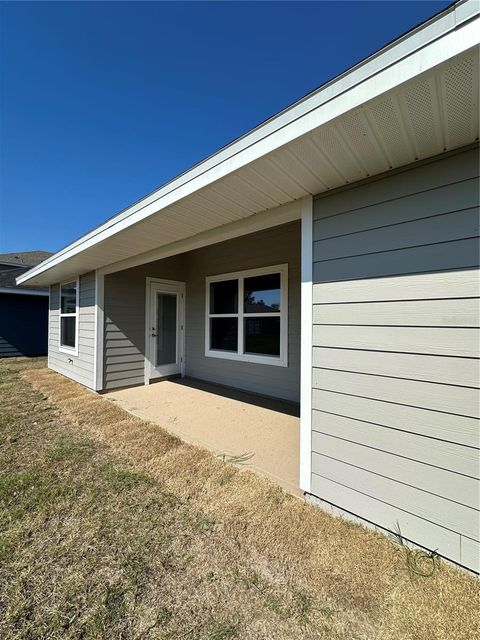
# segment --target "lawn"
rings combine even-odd
[[[48,370],[43,360],[0,360],[0,637],[4,640],[39,638],[217,640],[235,638],[256,640],[313,639],[472,640],[478,632],[478,580],[442,561],[419,557],[383,535],[333,517],[287,494],[269,481],[241,468],[222,462],[206,451],[184,443],[158,427],[133,417],[105,399]]]

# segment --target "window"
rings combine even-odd
[[[287,298],[288,282],[288,265],[271,267],[209,277],[206,280],[206,356],[284,366],[288,366],[288,302]]]
[[[78,280],[66,283],[60,285],[60,350],[70,353],[77,353],[77,327],[78,305]]]

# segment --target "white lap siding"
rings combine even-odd
[[[479,365],[478,148],[448,156],[314,200],[313,369],[312,455],[312,494],[390,531],[399,526],[404,537],[475,570],[479,570]]]
[[[49,320],[48,364],[49,368],[70,378],[90,388],[94,389],[95,353],[95,273],[91,272],[79,277],[79,298],[78,331],[78,356],[59,351],[59,319],[60,297],[60,284],[50,286]]]

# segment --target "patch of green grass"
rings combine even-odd
[[[47,459],[53,463],[58,462],[65,462],[69,463],[72,461],[80,462],[84,457],[92,455],[94,448],[93,443],[88,441],[80,441],[76,439],[64,437],[60,439],[50,447],[47,453]]]
[[[238,637],[238,622],[221,622],[219,623],[213,623],[212,627],[207,633],[204,640],[228,640]]]
[[[101,475],[103,480],[111,491],[121,493],[144,486],[155,486],[154,480],[144,472],[124,467],[110,462],[102,466],[101,471]]]

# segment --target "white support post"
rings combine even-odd
[[[95,345],[94,349],[95,355],[94,384],[94,388],[97,392],[103,390],[103,375],[104,353],[104,275],[96,269],[95,276]]]
[[[312,405],[312,353],[313,331],[313,285],[312,281],[313,271],[313,198],[309,196],[302,200],[301,235],[301,381],[300,434],[300,488],[305,492],[310,493],[311,487],[311,471]]]

